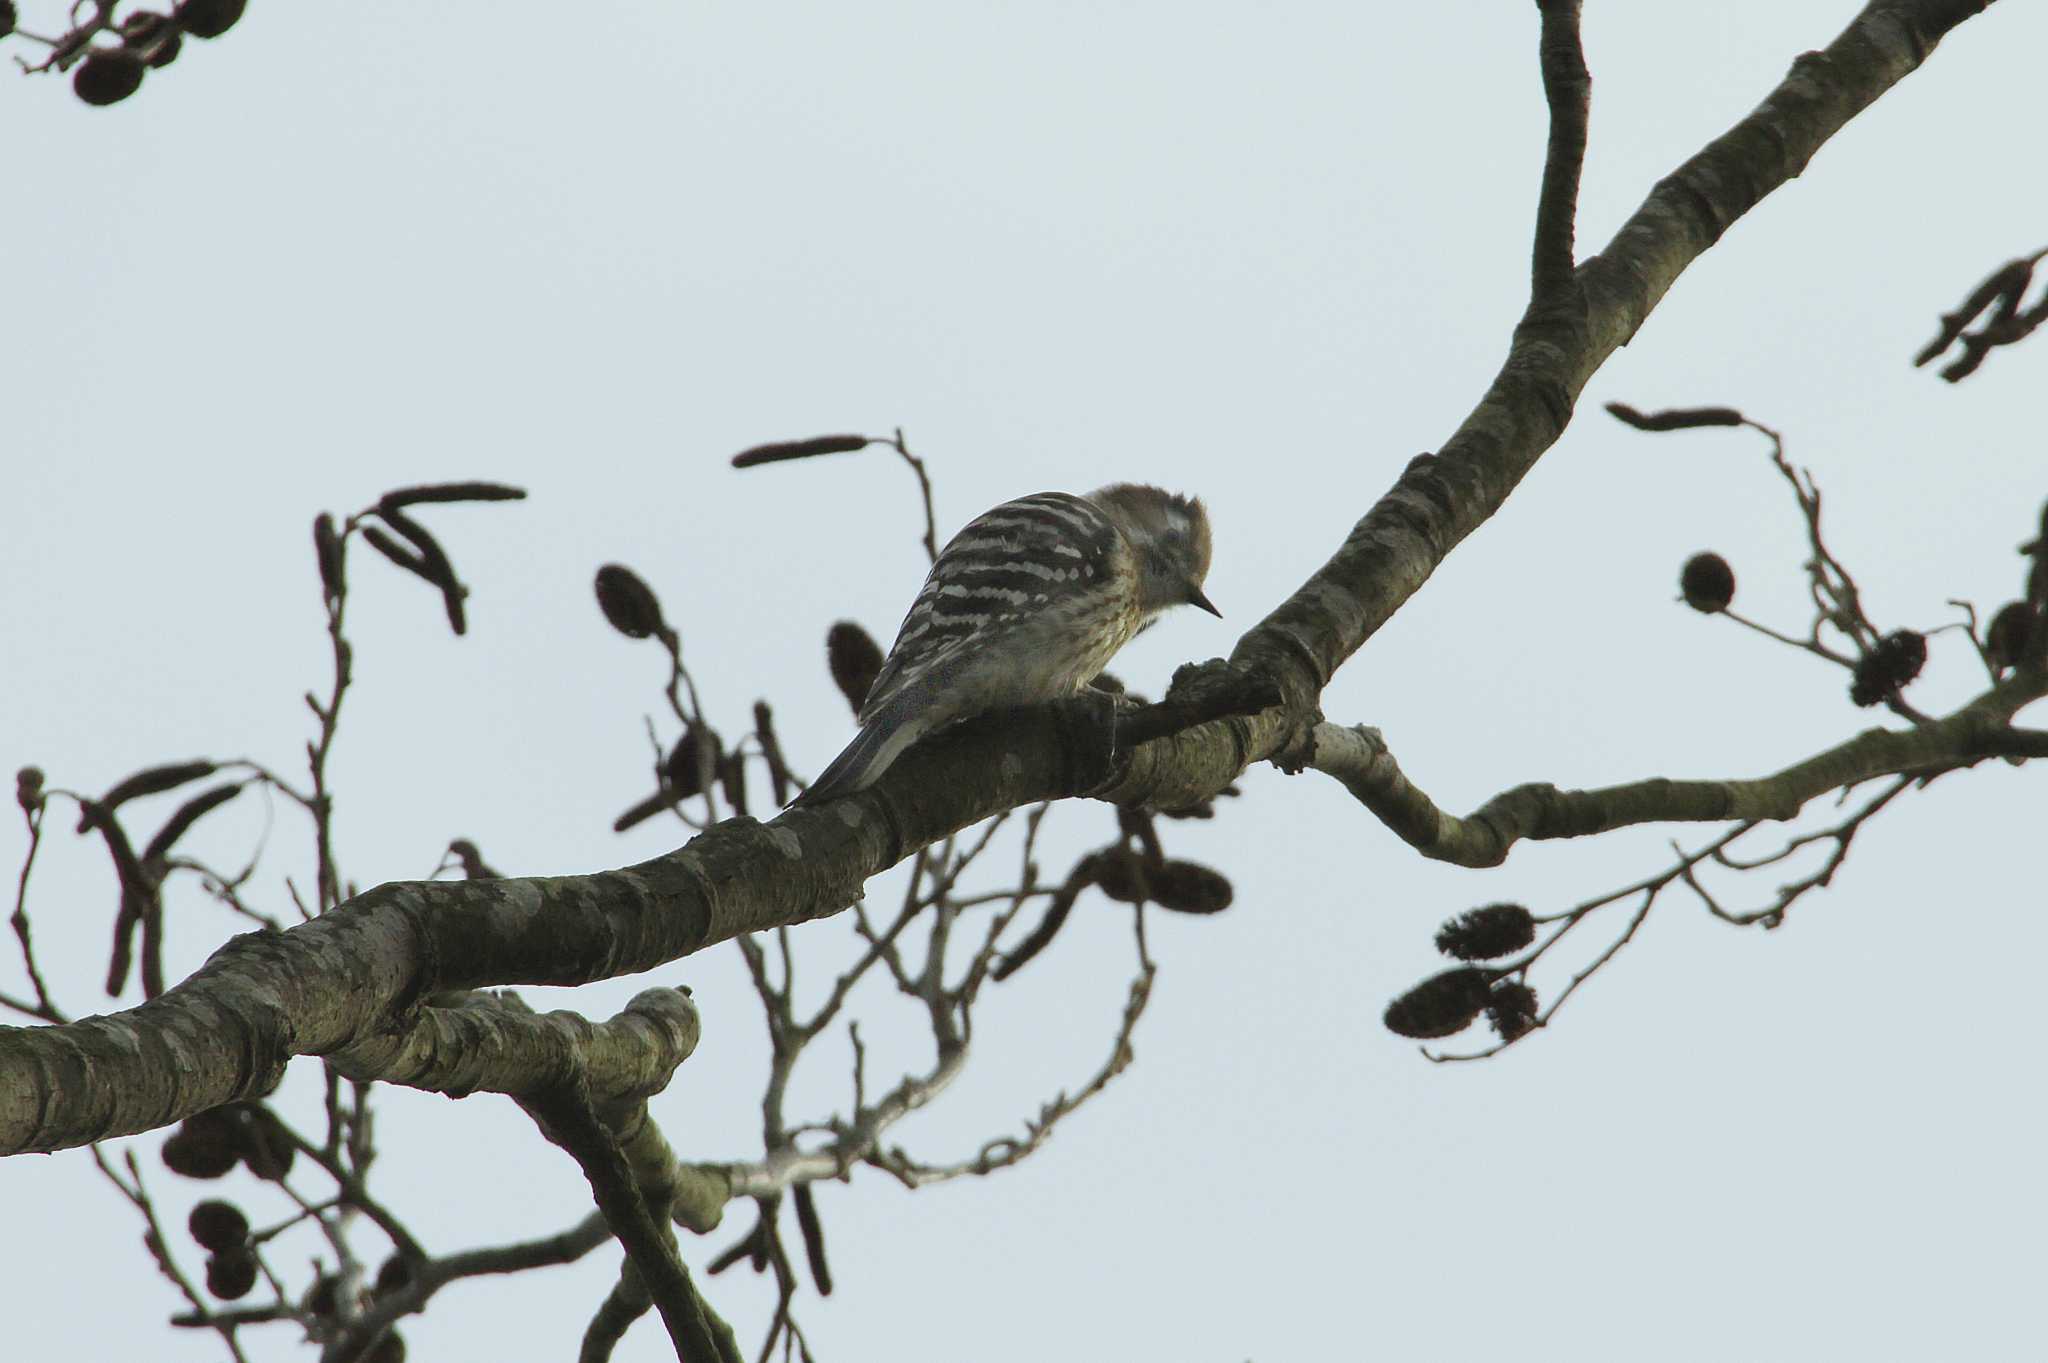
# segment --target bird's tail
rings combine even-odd
[[[920,720],[921,697],[911,694],[898,697],[869,718],[852,741],[802,794],[792,801],[790,805],[813,805],[864,789],[873,784],[900,755],[930,727]]]

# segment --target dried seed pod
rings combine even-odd
[[[1980,284],[1959,308],[1940,317],[1940,334],[1917,354],[1913,362],[1915,367],[1923,366],[1944,352],[1984,310],[2008,296],[2010,306],[2016,306],[2031,281],[2033,262],[2025,257],[2006,262]],[[1982,354],[1967,351],[1962,358],[1945,367],[1941,372],[1944,379],[1954,382],[1974,371],[1982,360]]]
[[[1148,873],[1141,857],[1130,849],[1120,846],[1106,849],[1091,856],[1086,866],[1093,883],[1107,896],[1120,902],[1138,904],[1147,902],[1151,897]]]
[[[765,701],[756,701],[753,710],[756,737],[768,766],[774,800],[777,808],[788,805],[792,780],[774,728],[772,710]]]
[[[726,757],[719,769],[720,784],[728,802],[736,813],[743,816],[748,814],[746,791],[746,759],[743,753],[736,751]]]
[[[1489,1002],[1490,972],[1478,967],[1467,966],[1445,971],[1426,979],[1390,1004],[1384,1015],[1384,1024],[1393,1032],[1416,1040],[1451,1036],[1470,1025]]]
[[[174,12],[173,19],[187,32],[198,38],[211,39],[220,36],[230,29],[243,15],[246,9],[246,0],[181,0]]]
[[[411,486],[394,489],[380,497],[378,505],[381,514],[396,511],[415,504],[520,500],[527,496],[525,489],[484,481],[469,481]]]
[[[1703,613],[1716,613],[1726,610],[1731,603],[1735,588],[1735,579],[1731,567],[1720,555],[1703,551],[1688,559],[1681,572],[1681,591],[1686,604]]]
[[[873,441],[868,437],[852,434],[838,434],[784,442],[772,442],[752,447],[732,457],[733,468],[743,469],[769,463],[861,450]]]
[[[392,536],[375,525],[365,524],[359,527],[367,542],[381,554],[396,565],[438,587],[442,585],[423,560]]]
[[[198,1203],[188,1216],[188,1231],[195,1242],[207,1250],[220,1251],[244,1244],[248,1238],[249,1224],[243,1212],[234,1204],[220,1200],[210,1199]]]
[[[1054,895],[1041,920],[1027,936],[1004,956],[991,972],[991,978],[997,982],[1006,980],[1049,946],[1069,916],[1079,894],[1089,883],[1085,860],[1069,877]]]
[[[334,520],[331,514],[322,511],[315,519],[313,526],[317,562],[325,598],[330,601],[340,597],[343,589],[343,562],[342,551]]]
[[[188,762],[151,767],[136,772],[117,783],[99,800],[90,802],[82,812],[77,832],[87,832],[98,826],[124,803],[132,799],[164,792],[213,774],[219,767],[206,759]]]
[[[144,63],[125,50],[97,49],[81,63],[74,74],[73,87],[75,95],[89,105],[104,107],[120,102],[135,93],[141,85],[145,71]]]
[[[691,724],[670,751],[663,763],[659,774],[672,798],[685,798],[703,792],[706,769],[714,778],[718,775],[723,759],[722,743],[716,732],[697,724]],[[704,749],[708,742],[708,762]]]
[[[374,1280],[373,1291],[378,1296],[388,1295],[411,1285],[415,1277],[413,1268],[402,1255],[394,1253],[381,1264]]]
[[[32,813],[43,804],[43,788],[46,779],[45,774],[39,767],[31,765],[20,768],[17,773],[17,803],[25,813]]]
[[[213,1179],[225,1176],[242,1159],[237,1117],[227,1108],[213,1108],[188,1116],[164,1143],[162,1157],[167,1168],[183,1176],[198,1179]]]
[[[1860,707],[1872,706],[1893,696],[1918,676],[1926,660],[1926,643],[1924,635],[1912,630],[1898,630],[1884,637],[1859,660],[1854,671],[1850,695],[1853,703]]]
[[[202,1180],[218,1179],[231,1172],[239,1161],[239,1151],[231,1144],[203,1141],[180,1131],[166,1138],[161,1150],[161,1156],[166,1167],[180,1176]]]
[[[432,534],[397,507],[380,503],[377,513],[418,551],[418,564],[411,568],[441,591],[452,631],[459,637],[466,632],[465,601],[467,590],[456,576],[450,559]],[[366,534],[375,527],[365,527]]]
[[[2014,601],[2001,608],[1992,619],[1987,629],[1985,645],[1986,655],[1993,666],[2002,669],[2015,666],[2024,658],[2040,624],[2040,612],[2028,601]]]
[[[403,1363],[407,1355],[407,1347],[403,1338],[396,1330],[388,1330],[364,1358],[363,1363]]]
[[[175,60],[181,48],[182,34],[167,15],[144,11],[131,14],[119,24],[125,49],[152,68],[162,68]]]
[[[875,641],[859,624],[841,620],[830,627],[827,639],[828,668],[833,679],[857,716],[883,664],[883,653]]]
[[[1496,904],[1470,910],[1446,922],[1435,937],[1436,947],[1446,955],[1469,961],[1493,959],[1509,955],[1530,945],[1536,935],[1533,917],[1527,908],[1516,904]]]
[[[671,792],[663,788],[635,803],[615,819],[612,826],[614,831],[623,833],[670,808],[673,798]]]
[[[1211,868],[1191,861],[1168,859],[1146,872],[1152,900],[1164,909],[1193,914],[1213,914],[1229,907],[1235,894],[1228,877]]]
[[[258,1271],[257,1261],[252,1251],[245,1245],[237,1245],[211,1255],[206,1265],[206,1281],[208,1289],[214,1296],[222,1300],[236,1300],[246,1295],[254,1286]]]
[[[381,499],[376,512],[410,545],[415,554],[413,570],[430,582],[441,585],[454,580],[452,564],[438,540],[419,523],[396,506],[386,505]]]
[[[1493,987],[1485,1009],[1489,1024],[1503,1042],[1513,1042],[1534,1028],[1538,1009],[1538,999],[1533,988],[1519,981],[1503,981]]]
[[[172,816],[146,846],[142,858],[146,862],[166,856],[174,845],[197,820],[235,797],[243,787],[240,782],[216,788],[185,802]]]
[[[635,640],[662,634],[666,627],[658,599],[652,589],[632,570],[620,564],[606,564],[597,571],[594,585],[598,603],[607,621],[622,635]]]
[[[1614,402],[1605,405],[1609,414],[1639,430],[1657,432],[1713,426],[1735,426],[1743,424],[1744,418],[1740,412],[1732,408],[1718,407],[1665,409],[1652,413],[1643,413],[1625,404]]]
[[[822,1228],[816,1212],[811,1183],[803,1182],[797,1184],[793,1192],[797,1219],[809,1266],[821,1296],[830,1296],[834,1287],[826,1258]]]

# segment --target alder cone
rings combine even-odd
[[[1485,1010],[1489,1024],[1503,1042],[1513,1042],[1534,1028],[1538,1007],[1537,995],[1531,987],[1518,981],[1498,983],[1493,989]]]
[[[1867,708],[1895,695],[1917,677],[1925,663],[1927,654],[1925,636],[1913,630],[1899,630],[1883,638],[1856,664],[1850,694],[1853,704]]]
[[[73,87],[75,95],[88,105],[103,107],[118,103],[135,93],[142,83],[145,69],[142,62],[129,53],[117,51],[96,52],[80,64],[73,77]]]
[[[254,1287],[258,1269],[254,1255],[245,1245],[214,1253],[207,1262],[206,1279],[208,1290],[220,1300],[235,1300],[244,1296]]]
[[[2013,601],[2000,609],[1992,619],[1986,633],[1985,651],[1993,666],[2003,668],[2015,666],[2025,655],[2039,625],[2040,618],[2037,609],[2027,601]]]
[[[1469,1026],[1489,1003],[1490,971],[1469,966],[1442,972],[1423,981],[1391,1003],[1384,1014],[1384,1024],[1396,1034],[1413,1039],[1435,1039],[1456,1034]]]
[[[1228,908],[1234,899],[1233,886],[1228,878],[1214,869],[1194,862],[1169,859],[1146,874],[1152,901],[1164,909],[1193,914],[1213,914]]]
[[[411,1285],[414,1280],[413,1268],[401,1255],[394,1253],[381,1264],[375,1277],[373,1289],[376,1294],[383,1295],[402,1290]]]
[[[1701,613],[1718,613],[1727,609],[1732,602],[1735,586],[1735,578],[1731,567],[1719,554],[1702,552],[1687,560],[1681,572],[1680,586],[1685,603]]]
[[[242,1159],[242,1146],[236,1118],[224,1108],[213,1108],[188,1116],[162,1146],[161,1155],[167,1168],[184,1177],[206,1180],[221,1178],[234,1169]]]
[[[658,599],[652,589],[632,570],[620,564],[606,564],[596,572],[594,584],[598,604],[607,621],[621,634],[632,639],[644,639],[662,632],[665,623]]]
[[[340,596],[344,588],[342,548],[334,519],[330,513],[322,512],[314,519],[313,528],[317,566],[326,598],[332,600]]]
[[[144,11],[131,15],[119,25],[125,47],[151,68],[160,68],[171,64],[178,56],[182,43],[182,34],[167,15]],[[153,46],[155,50],[150,56],[142,55]]]
[[[188,1231],[195,1242],[207,1250],[220,1251],[245,1243],[249,1232],[249,1223],[240,1209],[231,1203],[210,1198],[197,1204],[188,1217]]]
[[[1115,847],[1094,855],[1090,869],[1093,883],[1109,898],[1128,904],[1142,904],[1152,897],[1148,873],[1139,855],[1126,847]]]
[[[211,39],[222,35],[241,19],[246,9],[246,0],[183,0],[174,13],[174,19],[185,32],[202,39]]]
[[[859,624],[842,620],[830,627],[827,639],[828,667],[832,678],[854,711],[857,717],[883,665],[883,654],[878,644]]]
[[[718,734],[692,722],[664,760],[661,776],[669,788],[671,794],[679,798],[693,796],[702,792],[702,747],[708,742],[710,748],[708,765],[714,777],[718,776],[724,763],[722,744]]]
[[[1533,917],[1527,908],[1516,904],[1496,904],[1470,910],[1448,921],[1437,933],[1435,943],[1444,954],[1463,960],[1486,960],[1507,956],[1530,945],[1536,935]]]

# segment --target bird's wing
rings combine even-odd
[[[910,610],[859,714],[864,725],[897,695],[939,666],[1020,627],[1104,589],[1114,574],[1122,536],[1111,521],[1090,502],[1069,494],[1051,491],[1005,502],[969,522],[943,549]]]

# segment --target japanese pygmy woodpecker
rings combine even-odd
[[[969,522],[940,552],[859,712],[860,733],[797,801],[815,803],[869,787],[912,743],[941,727],[992,709],[1046,702],[1085,690],[1122,646],[1165,608],[1188,603],[1220,616],[1201,590],[1212,558],[1210,525],[1201,502],[1145,485],[1114,484],[1080,497],[1051,491],[1007,501]]]

